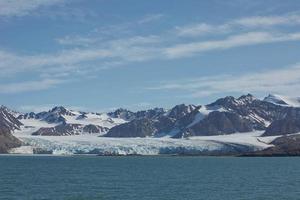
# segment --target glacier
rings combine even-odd
[[[257,131],[258,132],[242,133],[237,133],[229,135],[207,136],[201,136],[178,139],[174,139],[169,137],[155,138],[151,137],[147,138],[115,138],[99,137],[95,135],[54,136],[34,136],[27,134],[15,133],[14,135],[24,142],[25,146],[11,150],[11,153],[18,153],[29,154],[34,153],[34,149],[42,149],[43,151],[50,152],[55,155],[91,154],[104,155],[166,155],[170,154],[191,155],[237,154],[240,153],[260,150],[272,146],[267,143],[275,138],[266,137],[260,138],[261,132]]]

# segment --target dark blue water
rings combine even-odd
[[[9,199],[32,200],[48,199],[55,200],[89,200],[94,199],[113,200],[117,199],[128,200],[185,200],[197,200],[201,199],[208,200],[245,200],[249,199],[262,200],[271,199],[269,200],[300,199],[300,158],[245,158],[223,157],[48,157],[0,156],[0,199],[11,200]]]

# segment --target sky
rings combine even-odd
[[[290,96],[299,96],[300,86],[300,4],[298,0],[233,0],[229,1],[215,0],[206,1],[192,0],[153,0],[149,1],[131,0],[0,0],[0,104],[25,112],[46,110],[56,105],[62,105],[73,109],[101,111],[108,111],[120,107],[132,110],[139,110],[160,107],[170,108],[177,104],[183,103],[200,105],[209,103],[220,97],[231,95],[237,97],[243,94],[250,93],[260,98],[272,93]]]

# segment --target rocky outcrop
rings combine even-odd
[[[17,129],[20,129],[20,126],[23,124],[15,118],[12,114],[10,114],[7,108],[3,106],[1,106],[0,109],[0,153],[8,153],[9,149],[21,146],[21,141],[14,137],[11,133],[13,131]]]
[[[8,129],[10,133],[12,131],[13,131],[17,129],[18,130],[20,129],[21,125],[23,125],[19,120],[12,115],[6,107],[2,106],[0,108],[0,120],[1,124],[0,125],[0,129]]]
[[[109,116],[115,118],[119,118],[123,119],[127,121],[131,121],[135,119],[147,118],[148,119],[154,119],[159,117],[166,113],[166,111],[162,108],[157,108],[146,110],[139,111],[135,112],[130,111],[126,109],[119,108],[113,112],[109,112],[108,115]]]
[[[101,133],[106,133],[109,129],[105,127],[103,127],[96,125],[91,124],[87,125],[83,127],[83,133],[88,133],[92,134]]]
[[[62,106],[57,106],[46,112],[47,111],[36,113],[32,112],[19,115],[18,118],[18,119],[22,120],[23,119],[37,119],[45,121],[49,123],[65,123],[66,121],[67,120],[63,117],[66,116],[75,116],[75,114],[70,111]]]
[[[284,135],[296,133],[300,132],[300,118],[294,118],[286,117],[286,118],[278,120],[276,120],[270,124],[270,125],[266,130],[263,135],[264,136],[269,136]]]
[[[105,136],[106,137],[142,137],[153,136],[156,132],[157,130],[153,121],[149,119],[145,118],[141,118],[143,119],[137,119],[133,120],[130,122],[119,125],[112,128],[109,131]]]
[[[216,111],[209,113],[207,117],[202,120],[198,123],[188,128],[183,132],[176,136],[177,137],[199,136],[221,135],[226,134],[231,134],[237,132],[249,132],[253,130],[252,124],[249,120],[245,119],[234,113],[226,112],[221,112]]]
[[[118,109],[113,112],[109,112],[108,115],[109,116],[113,118],[119,118],[123,119],[127,121],[131,121],[131,120],[135,119],[135,115],[134,112],[130,111],[126,109],[118,108],[120,109]]]
[[[300,135],[289,135],[291,136],[286,136],[280,137],[271,142],[271,144],[275,146],[271,147],[270,147],[261,151],[253,152],[241,155],[244,156],[260,156],[264,157],[269,156],[300,156]]]
[[[171,118],[178,119],[179,119],[192,112],[196,107],[197,106],[191,105],[179,104],[181,105],[177,105],[174,107],[169,111],[168,110],[167,116]]]
[[[32,134],[32,135],[51,136],[66,136],[71,135],[90,134],[95,134],[106,133],[108,130],[108,128],[103,127],[91,124],[87,125],[77,124],[68,124],[64,123],[53,127],[41,128]]]
[[[80,132],[81,134],[82,125],[78,124],[63,124],[65,123],[58,125],[54,127],[41,128],[37,131],[31,134],[33,135],[50,136],[60,136],[75,135],[79,135]]]
[[[8,153],[11,148],[15,148],[21,146],[22,142],[12,135],[8,130],[9,129],[4,129],[0,128],[0,153]]]
[[[162,108],[155,108],[153,109],[146,110],[142,111],[139,111],[135,113],[135,118],[141,118],[156,119],[164,115],[167,112]]]

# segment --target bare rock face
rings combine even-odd
[[[9,113],[6,107],[2,106],[0,108],[0,153],[8,153],[9,149],[21,146],[21,141],[14,137],[11,133],[13,131],[17,129],[19,129],[22,124],[21,122],[16,119],[13,115]]]
[[[103,127],[96,125],[90,124],[83,127],[83,132],[86,133],[94,134],[97,133],[106,133],[109,129],[105,127]]]
[[[153,136],[154,134],[157,130],[152,120],[145,118],[141,118],[143,119],[136,119],[124,124],[119,125],[112,128],[109,131],[105,136],[106,137],[142,137]]]
[[[154,119],[159,117],[163,115],[166,111],[162,108],[157,108],[146,110],[139,111],[135,112],[130,111],[126,109],[119,108],[113,112],[108,113],[109,116],[115,118],[119,118],[123,119],[127,121],[131,121],[135,119],[139,119],[143,118]]]
[[[8,153],[9,149],[14,148],[21,146],[22,142],[12,135],[9,131],[4,129],[0,129],[0,153]]]
[[[79,135],[79,134],[81,131],[82,125],[78,124],[67,124],[63,123],[63,124],[58,125],[54,127],[41,128],[37,131],[31,134],[34,135],[51,136],[60,136],[75,135]]]
[[[65,123],[66,121],[66,119],[62,116],[74,116],[76,115],[62,106],[56,106],[50,110],[46,112],[46,111],[41,112],[37,113],[32,112],[24,114],[18,116],[18,119],[37,119],[45,121],[49,123]]]
[[[183,134],[184,135],[180,135],[181,137],[194,136],[203,136],[216,135],[231,134],[237,132],[249,132],[253,130],[252,124],[249,120],[245,119],[234,113],[226,112],[221,112],[215,111],[213,112],[212,112],[205,118],[198,123],[193,126],[189,127]]]
[[[270,125],[266,130],[263,135],[264,136],[268,136],[283,135],[296,133],[300,132],[300,118],[296,118],[286,117],[286,118],[278,120],[276,120],[270,124]]]
[[[197,106],[191,105],[179,104],[181,105],[177,105],[170,110],[167,114],[168,117],[176,119],[179,119],[192,112],[196,107]]]
[[[33,133],[32,134],[32,135],[51,136],[67,136],[71,135],[90,134],[106,133],[108,130],[108,128],[95,125],[92,124],[86,125],[85,126],[81,124],[71,124],[63,123],[54,127],[41,128],[37,131]]]
[[[19,130],[21,125],[23,125],[19,120],[12,115],[6,107],[2,106],[0,108],[0,122],[1,122],[0,126],[1,126],[0,128],[6,128],[10,131]]]
[[[289,156],[300,156],[300,135],[292,135],[288,136],[284,136],[277,138],[273,141],[270,143],[274,145],[273,147],[270,147],[261,151],[253,152],[242,155],[243,156]]]
[[[120,109],[118,109],[113,112],[108,113],[109,116],[115,118],[119,118],[123,119],[127,121],[133,120],[135,117],[135,116],[134,112],[130,111],[126,109],[118,108]]]

